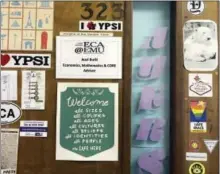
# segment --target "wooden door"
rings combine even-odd
[[[48,120],[48,134],[47,138],[19,137],[18,157],[17,174],[59,174],[63,173],[68,174],[76,173],[89,174],[116,174],[129,173],[130,137],[129,131],[130,109],[129,104],[130,68],[131,46],[131,10],[131,3],[127,2],[89,2],[63,2],[54,2],[54,13],[53,52],[46,52],[51,54],[52,57],[51,68],[46,71],[46,97],[45,110],[41,111],[27,110],[23,110],[23,114],[21,120]],[[55,161],[56,118],[57,82],[119,82],[119,160],[114,162],[85,162],[63,161]],[[77,32],[78,30],[79,20],[112,20],[123,21],[123,32],[115,32],[113,36],[123,36],[123,78],[120,80],[77,80],[73,79],[69,80],[58,80],[55,78],[56,56],[56,37],[62,32]],[[18,69],[18,101],[15,103],[21,106],[21,71],[25,69]],[[7,126],[1,126],[4,128],[19,128],[19,121],[15,123]],[[47,38],[44,33],[41,37],[44,37],[44,41],[41,46],[45,50]],[[42,51],[34,52],[36,51],[18,51],[21,53],[46,53]],[[2,53],[18,53],[17,51],[5,51]]]
[[[200,168],[199,173],[215,174],[219,173],[219,148],[218,143],[211,154],[205,144],[205,140],[211,140],[211,141],[219,139],[219,95],[219,72],[218,67],[211,71],[191,71],[187,70],[184,66],[183,33],[183,28],[186,21],[191,20],[211,20],[216,23],[218,29],[219,23],[219,14],[218,2],[203,1],[204,3],[204,7],[201,13],[197,14],[194,14],[187,9],[187,2],[176,2],[175,8],[175,19],[174,23],[176,27],[175,30],[175,35],[173,35],[173,39],[175,47],[172,49],[173,53],[172,70],[172,83],[173,85],[172,92],[173,101],[171,105],[173,110],[172,115],[171,123],[172,137],[172,144],[171,148],[172,152],[171,164],[172,172],[174,174],[184,174],[192,172],[192,168]],[[202,73],[211,75],[213,80],[212,85],[213,93],[213,97],[189,97],[189,74],[194,73],[199,75]],[[190,102],[194,100],[195,101],[203,101],[207,103],[206,109],[207,113],[207,131],[198,133],[192,133],[190,130]],[[194,152],[195,148],[193,150],[192,147],[191,141],[195,141],[199,146],[197,150],[198,153],[207,153],[207,159],[202,162],[201,159],[192,161],[186,159],[186,152]],[[195,163],[199,164],[196,167]],[[199,48],[194,50],[197,51]],[[218,57],[215,58],[218,60]]]

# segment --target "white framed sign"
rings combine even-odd
[[[83,161],[118,161],[118,90],[118,83],[58,83],[57,92],[57,98],[56,143],[56,160]]]
[[[122,79],[122,37],[109,37],[75,36],[68,37],[64,36],[56,36],[56,78],[59,79]]]

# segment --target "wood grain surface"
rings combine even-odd
[[[213,97],[189,97],[188,90],[188,73],[198,73],[196,72],[191,72],[187,71],[184,67],[183,56],[183,27],[184,23],[188,20],[197,19],[203,19],[215,21],[219,27],[218,19],[219,21],[218,8],[218,2],[211,1],[204,1],[205,7],[204,11],[199,15],[192,15],[187,9],[187,1],[181,2],[176,2],[175,23],[175,35],[173,52],[172,63],[172,82],[173,88],[171,93],[173,101],[171,106],[173,110],[171,119],[172,141],[172,145],[171,168],[172,174],[189,174],[189,168],[193,161],[186,161],[185,153],[189,151],[189,146],[190,140],[199,140],[200,148],[199,152],[203,152],[208,154],[208,162],[201,162],[205,167],[205,174],[219,174],[219,145],[217,145],[212,153],[210,154],[204,144],[204,139],[219,140],[219,91],[218,93],[219,87],[219,73],[218,68],[211,72],[199,72],[202,73],[212,73],[213,79]],[[192,100],[202,100],[207,102],[207,117],[208,121],[207,126],[207,133],[190,133],[190,118],[189,114],[190,108],[189,102]]]
[[[59,35],[60,32],[77,32],[78,30],[79,20],[83,20],[81,15],[88,15],[81,6],[82,3],[92,3],[91,8],[94,13],[90,20],[97,20],[97,16],[101,8],[97,9],[97,4],[102,2],[64,2],[55,2],[54,9],[54,33],[53,41],[54,45],[53,52],[48,52],[52,54],[52,58],[51,63],[52,67],[46,71],[46,99],[45,110],[41,111],[23,110],[23,114],[21,120],[48,120],[48,138],[40,138],[20,137],[19,140],[18,163],[18,174],[78,174],[116,174],[129,173],[130,167],[130,145],[130,87],[131,59],[131,48],[132,50],[131,41],[131,3],[127,2],[126,3],[117,1],[104,2],[108,8],[102,15],[103,16],[107,15],[106,20],[120,20],[124,21],[124,32],[118,32],[114,33],[114,36],[123,36],[123,79],[119,80],[64,80],[66,79],[60,80],[55,79],[55,67],[56,57],[55,53],[56,49],[55,44],[55,37]],[[119,92],[119,161],[113,162],[85,162],[63,161],[55,161],[55,154],[56,118],[56,110],[57,82],[118,82],[120,87]],[[18,99],[16,103],[21,107],[21,70],[35,70],[33,69],[24,69],[18,69]],[[120,15],[120,11],[111,7],[114,2],[122,5],[123,14],[121,19],[117,19]],[[18,51],[8,51],[7,53],[44,53],[46,52],[24,51],[26,52]],[[19,121],[13,124],[1,127],[8,128],[19,128]],[[11,70],[8,67],[7,70]]]

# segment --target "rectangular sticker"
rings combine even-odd
[[[103,37],[107,36],[111,37],[115,34],[111,33],[108,33],[104,32],[106,33],[102,32],[104,33],[96,32],[60,32],[60,36],[99,36]]]
[[[8,54],[1,54],[1,67],[4,68],[50,68],[51,66],[51,54],[19,54],[12,53]]]
[[[45,71],[22,71],[22,99],[21,108],[27,110],[44,110],[45,106]]]
[[[184,25],[183,31],[184,43],[184,65],[187,70],[192,71],[212,71],[216,69],[218,65],[218,45],[217,30],[217,26],[215,22],[210,20],[188,20]]]
[[[19,129],[11,129],[13,128],[8,129],[2,128],[1,131],[1,174],[16,174],[17,172],[17,167],[18,153],[19,135]]]
[[[118,112],[118,83],[58,83],[57,94],[57,110],[56,143],[56,160],[85,161],[118,161]]]
[[[188,86],[189,97],[212,97],[213,95],[213,81],[212,74],[206,74],[194,73],[190,73],[188,76],[189,80],[189,84],[188,82],[189,88]]]
[[[121,21],[79,21],[79,31],[105,31],[122,32],[123,30],[123,22]]]
[[[54,2],[46,1],[39,2],[29,1],[24,2],[20,1],[13,1],[9,2],[1,2],[1,50],[8,50],[39,51],[53,51],[53,39],[54,17]]]
[[[190,128],[192,133],[206,133],[207,129],[207,119],[206,102],[202,101],[191,101],[190,104]]]
[[[67,37],[57,36],[56,43],[56,78],[61,79],[122,79],[122,37],[83,37],[85,36],[80,37],[76,36],[72,37]]]
[[[207,161],[207,153],[203,153],[193,152],[186,152],[186,161]]]
[[[22,120],[24,121],[20,121],[20,136],[23,137],[47,137],[48,129],[48,121],[30,121]]]
[[[17,99],[17,71],[6,71],[2,70],[1,73],[1,100],[4,101],[16,101]]]

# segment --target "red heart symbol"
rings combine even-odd
[[[10,56],[8,54],[2,55],[1,53],[1,64],[2,66],[6,65],[9,61],[10,60]]]

